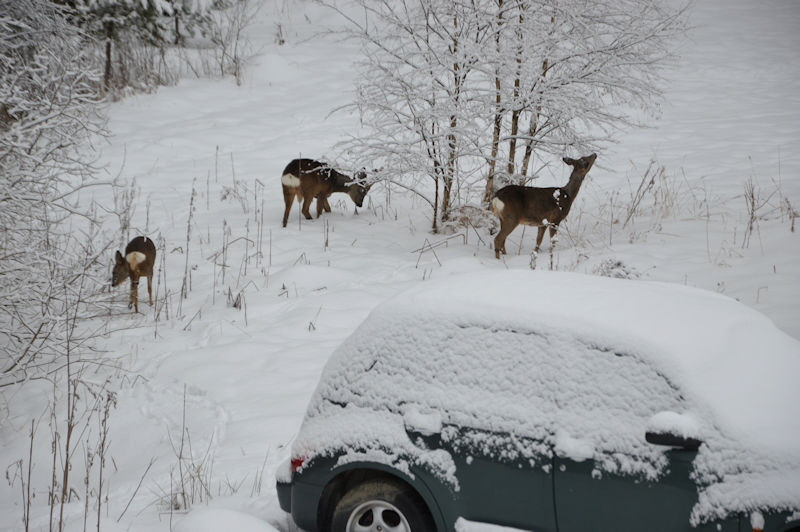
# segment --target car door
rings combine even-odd
[[[466,428],[447,427],[442,433],[440,446],[449,451],[455,463],[458,486],[456,497],[457,514],[470,521],[500,525],[533,532],[556,532],[552,485],[552,464],[547,447],[535,441],[507,433],[495,433]]]
[[[685,395],[668,377],[644,358],[633,352],[589,344],[578,360],[578,369],[572,368],[572,380],[553,394],[553,408],[559,412],[554,425],[554,493],[556,518],[559,532],[628,532],[727,531],[736,532],[736,520],[717,528],[717,523],[694,528],[690,524],[690,514],[699,497],[691,475],[699,441],[692,447],[673,447],[648,443],[645,436],[651,419],[664,413],[690,412],[692,408]]]
[[[667,414],[692,418],[693,405],[686,395],[653,361],[657,356],[645,357],[628,348],[622,349],[596,342],[585,342],[564,357],[558,359],[562,373],[570,377],[559,379],[559,386],[549,391],[550,408],[555,412],[552,429],[554,436],[554,492],[556,517],[559,532],[622,532],[704,530],[690,527],[690,514],[699,496],[691,476],[697,448],[673,447],[648,443],[645,436],[651,422],[656,416]],[[710,524],[707,530],[727,530]],[[655,346],[642,344],[641,348],[657,350]]]
[[[736,519],[723,523],[708,524],[695,528],[690,526],[689,517],[698,497],[690,476],[692,463],[697,451],[674,449],[666,452],[669,464],[664,475],[654,482],[633,476],[601,472],[594,460],[577,461],[562,457],[555,457],[554,479],[556,512],[559,532],[640,532],[645,530],[649,532],[704,531],[737,532],[737,523]]]

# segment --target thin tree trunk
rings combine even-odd
[[[104,88],[107,93],[110,89],[112,73],[112,43],[110,37],[106,41],[106,48],[105,53],[106,57],[105,61],[104,78]]]
[[[448,152],[444,178],[444,190],[442,206],[442,220],[447,221],[449,218],[452,201],[451,195],[456,173],[457,147],[457,142],[456,129],[458,125],[458,116],[461,92],[463,84],[463,71],[458,60],[459,42],[457,38],[453,38],[453,54],[455,58],[453,65],[453,70],[454,92],[453,97],[454,111],[450,118],[450,130],[447,136],[447,148]],[[454,27],[454,35],[458,35],[458,18],[454,17],[453,23]]]
[[[443,178],[444,186],[442,202],[442,220],[445,221],[449,218],[449,214],[451,207],[451,194],[455,175],[456,143],[456,135],[451,133],[447,137],[448,150],[447,165],[445,169]],[[450,125],[454,129],[457,124],[457,118],[453,116]]]
[[[523,159],[521,171],[521,176],[526,176],[528,173],[530,162],[532,158],[533,145],[536,134],[539,128],[539,121],[541,117],[542,106],[540,102],[536,107],[536,111],[532,114],[528,134],[528,139],[526,143],[525,152]],[[538,82],[543,83],[548,72],[549,68],[549,59],[545,58],[542,63],[541,72]],[[555,11],[551,17],[550,35],[551,39],[555,32],[556,15]]]
[[[483,202],[487,207],[494,191],[494,185],[496,165],[499,152],[499,143],[502,121],[501,105],[502,101],[500,90],[501,85],[499,75],[495,79],[496,101],[496,106],[489,164],[489,169]]]
[[[175,34],[174,45],[180,45],[181,43],[180,25],[179,10],[180,8],[174,6],[175,11],[174,20],[174,28]]]
[[[497,160],[499,153],[499,146],[502,123],[502,101],[500,73],[497,69],[495,75],[495,110],[490,158],[489,163],[489,170],[483,200],[483,204],[489,209],[489,203],[494,193],[495,183],[495,173]],[[495,44],[497,57],[501,55],[500,38],[500,32],[503,25],[503,0],[498,0],[497,29],[495,35]]]
[[[439,195],[439,173],[435,170],[434,174],[435,186],[435,194],[433,210],[432,232],[435,234],[438,233],[438,217]]]
[[[442,174],[440,160],[440,151],[437,147],[437,132],[436,123],[434,120],[431,125],[430,139],[428,143],[429,156],[433,162],[433,177],[435,185],[435,195],[433,203],[433,210],[432,233],[438,233],[439,204],[440,198],[440,177]]]
[[[523,11],[520,9],[518,20],[519,25],[515,32],[517,38],[516,69],[514,82],[513,99],[512,103],[514,108],[512,112],[509,145],[509,152],[507,170],[509,175],[514,175],[516,168],[516,157],[517,137],[519,133],[519,121],[522,110],[519,100],[520,93],[523,58],[523,36],[521,31],[521,27],[524,21]]]
[[[522,177],[527,175],[530,163],[532,157],[533,145],[536,133],[538,132],[539,122],[541,115],[542,107],[540,103],[536,108],[535,112],[532,114],[525,147],[525,151],[522,163],[521,172]],[[543,80],[546,75],[548,67],[548,59],[545,59],[542,66],[542,72],[540,80]]]

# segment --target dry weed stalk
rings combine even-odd
[[[188,298],[188,293],[191,289],[191,274],[189,266],[190,245],[191,241],[193,220],[196,208],[195,203],[197,192],[195,185],[197,180],[193,178],[191,197],[190,195],[189,211],[187,221],[186,246],[184,250],[185,256],[185,267],[181,290],[181,303],[178,312],[181,313],[182,309],[182,300]]]
[[[760,188],[756,186],[751,176],[745,183],[745,191],[744,195],[748,217],[748,222],[743,239],[742,248],[748,248],[750,244],[750,239],[754,231],[759,230],[758,222],[762,215],[760,212],[764,207],[768,205],[772,197],[777,193],[778,189],[772,191],[766,197],[762,197]]]

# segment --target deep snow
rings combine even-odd
[[[376,185],[356,217],[347,197],[331,197],[334,212],[320,220],[298,223],[296,205],[288,228],[281,228],[280,171],[296,156],[322,158],[335,154],[334,145],[357,127],[357,117],[329,111],[350,100],[353,90],[351,60],[357,48],[319,32],[331,17],[309,1],[266,3],[252,37],[260,52],[240,87],[231,81],[188,80],[154,94],[133,96],[111,106],[111,142],[99,147],[110,174],[134,181],[140,193],[133,222],[136,231],[165,241],[157,295],[170,306],[168,321],[143,303],[144,314],[117,316],[121,330],[107,337],[106,349],[138,378],[124,379],[113,415],[103,530],[161,531],[239,529],[292,531],[274,496],[274,474],[297,430],[321,370],[331,353],[380,301],[427,279],[462,272],[502,268],[527,270],[533,232],[519,229],[509,237],[507,259],[496,262],[486,234],[452,238],[429,234],[429,211],[421,202],[394,192],[388,205],[386,192]],[[800,209],[800,7],[792,0],[705,0],[692,7],[693,32],[681,47],[682,63],[671,73],[663,115],[652,129],[621,134],[618,144],[601,151],[564,228],[555,259],[556,268],[591,273],[597,270],[695,286],[724,293],[760,310],[794,338],[800,338],[800,236],[778,208],[765,208],[748,248],[741,245],[747,221],[743,190],[750,177],[777,207],[780,195]],[[652,157],[664,166],[682,200],[695,205],[662,218],[645,212],[623,231],[603,209],[611,199],[624,206]],[[175,445],[184,429],[212,498],[188,512],[170,510],[167,502],[177,465]],[[32,401],[27,413],[3,414],[2,449],[6,467],[28,455],[27,427],[43,410]],[[34,462],[34,530],[47,529],[46,490],[51,452],[42,433]],[[19,484],[0,486],[0,530],[18,530],[22,512]],[[83,501],[68,506],[68,530],[83,530]],[[188,252],[192,288],[183,303],[178,298]],[[108,240],[124,245],[114,218],[107,220]],[[188,251],[186,239],[192,189],[197,195]],[[283,23],[288,43],[279,47],[274,41],[277,21]],[[244,296],[242,311],[227,305],[228,294]],[[114,291],[121,311],[125,309],[126,288]],[[96,199],[111,207],[114,199],[99,192]],[[5,397],[6,403],[28,401],[27,397]],[[256,235],[263,205],[263,236]],[[553,178],[564,183],[568,167]],[[546,244],[538,268],[546,267]],[[443,244],[420,252],[426,244]]]

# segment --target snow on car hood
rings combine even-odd
[[[726,296],[672,284],[613,279],[569,273],[495,270],[428,281],[381,304],[332,356],[321,378],[295,445],[295,453],[310,455],[341,452],[378,454],[388,463],[410,460],[424,464],[455,483],[452,461],[411,444],[405,430],[409,423],[423,425],[423,432],[453,425],[516,436],[546,444],[539,451],[542,467],[547,467],[550,451],[578,460],[593,457],[604,471],[658,478],[666,464],[664,448],[645,443],[644,431],[661,427],[705,440],[695,463],[700,482],[708,484],[695,510],[694,523],[735,510],[800,507],[800,385],[800,343],[776,328],[768,318]]]

